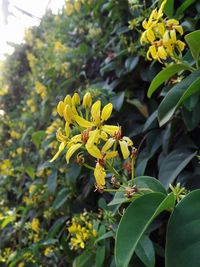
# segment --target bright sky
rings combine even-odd
[[[8,42],[21,43],[23,39],[24,29],[40,23],[37,17],[41,18],[45,11],[47,7],[51,9],[54,13],[57,13],[59,9],[63,6],[65,0],[9,0],[8,12],[12,14],[8,16],[8,22],[6,26],[3,14],[3,3],[7,0],[0,0],[0,59],[3,59],[3,55],[6,53],[11,53],[14,49],[6,43]],[[35,18],[32,18],[20,12],[17,8],[21,9],[35,16]]]

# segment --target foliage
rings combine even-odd
[[[178,267],[186,266],[190,263],[194,267],[199,267],[199,245],[200,238],[198,226],[199,218],[199,149],[200,145],[199,128],[199,82],[199,32],[198,28],[200,7],[198,1],[161,1],[115,0],[72,0],[66,2],[65,6],[56,16],[49,12],[43,17],[39,26],[26,31],[24,43],[15,46],[15,52],[7,58],[1,67],[0,138],[0,192],[1,196],[0,209],[0,266],[18,267],[27,266],[97,266],[124,267],[128,266],[149,267],[157,266]],[[62,156],[65,151],[67,160]]]

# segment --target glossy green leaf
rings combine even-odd
[[[115,247],[115,259],[117,267],[127,267],[131,259],[137,245],[146,230],[150,224],[161,212],[165,210],[173,207],[175,202],[174,196],[175,195],[171,194],[167,196],[161,193],[151,193],[144,195],[132,202],[125,212],[121,220],[117,231]]]
[[[136,66],[139,60],[139,56],[131,56],[133,57],[129,57],[125,62],[125,66],[126,68],[129,72],[133,70]]]
[[[164,7],[164,12],[168,17],[172,17],[173,16],[174,8],[174,0],[167,0],[167,1]]]
[[[151,83],[147,93],[148,97],[150,98],[155,91],[156,91],[158,87],[166,81],[177,73],[183,70],[185,70],[189,69],[189,66],[181,64],[173,64],[173,65],[166,68],[159,72],[154,78]]]
[[[200,77],[198,77],[186,90],[179,100],[176,106],[177,107],[183,102],[189,98],[191,96],[196,93],[200,91]]]
[[[199,189],[189,193],[176,207],[173,212],[170,218],[167,229],[166,250],[166,267],[189,267],[187,266],[195,267],[199,267],[200,263],[200,226],[200,191]]]
[[[42,141],[46,135],[45,131],[36,131],[38,132],[34,132],[32,135],[32,140],[35,145],[38,150],[39,148],[39,147]]]
[[[137,246],[135,250],[135,252],[140,259],[145,265],[145,266],[150,267],[154,267],[155,265],[155,252],[154,247],[152,242],[148,237],[144,235],[140,240],[140,241]]]
[[[168,154],[163,160],[159,170],[159,179],[165,188],[168,189],[170,183],[172,183],[179,174],[193,158],[196,154],[196,152],[194,153],[190,151],[182,149],[183,150],[175,150]]]
[[[57,171],[52,171],[50,175],[48,176],[47,183],[48,192],[51,194],[54,194],[55,191],[57,186]]]
[[[198,31],[194,31],[190,33],[185,36],[185,40],[187,43],[191,51],[192,55],[195,60],[198,60],[200,52],[200,45],[199,47],[200,39],[200,30],[196,30]]]
[[[200,111],[200,106],[198,102],[197,104],[193,109],[192,111],[188,111],[187,109],[183,107],[182,112],[183,119],[188,130],[189,131],[190,131],[196,128],[200,122],[200,115],[199,117]]]
[[[57,195],[55,200],[54,200],[52,208],[54,209],[58,209],[67,201],[68,197],[68,189],[64,188],[60,190]]]
[[[160,126],[164,125],[164,124],[170,120],[173,115],[175,111],[179,100],[187,89],[197,78],[200,74],[200,70],[196,70],[198,71],[195,71],[182,81],[176,85],[170,90],[162,101],[158,109],[158,118]]]
[[[160,182],[160,181],[153,177],[147,176],[139,176],[141,177],[136,177],[134,180],[135,185],[139,188],[147,188],[155,192],[159,192],[164,194],[168,194],[167,193],[165,189],[161,183]]]
[[[94,255],[91,251],[87,250],[86,250],[83,252],[78,257],[77,256],[73,262],[73,267],[84,267],[93,266],[94,260]]]
[[[25,170],[27,174],[28,174],[31,179],[34,179],[35,177],[35,172],[33,167],[31,166],[27,166]]]
[[[175,17],[178,17],[183,14],[185,10],[187,10],[189,6],[193,4],[196,0],[184,0],[182,4],[178,7],[176,13],[175,12]]]

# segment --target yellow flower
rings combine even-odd
[[[183,30],[182,26],[180,26],[178,21],[174,19],[170,19],[166,20],[163,19],[163,10],[166,0],[164,0],[161,5],[159,10],[155,9],[152,12],[148,20],[144,20],[142,25],[145,30],[142,34],[140,39],[141,43],[146,43],[151,44],[147,52],[147,59],[150,60],[154,59],[159,61],[161,63],[169,57],[175,61],[177,56],[173,55],[177,52],[181,55],[181,53],[186,45],[182,41],[178,40],[177,41],[176,32],[183,36]]]
[[[47,95],[47,90],[45,86],[41,83],[37,81],[35,83],[35,87],[36,93],[40,95],[42,99],[45,99]]]
[[[92,104],[92,99],[91,94],[92,93],[88,92],[84,95],[83,99],[83,103],[82,104],[84,108],[90,108]]]
[[[66,2],[65,5],[65,11],[67,16],[71,16],[74,12],[74,7],[72,3],[68,2]]]
[[[13,130],[10,132],[10,136],[14,139],[19,139],[21,135],[17,132],[14,130]]]
[[[80,249],[78,248],[84,249],[88,242],[98,235],[95,229],[93,229],[93,225],[92,225],[91,221],[88,221],[88,218],[84,218],[85,215],[81,213],[80,218],[76,217],[73,218],[71,222],[71,224],[68,228],[68,231],[71,236],[70,241],[71,250],[72,249],[76,249],[74,250]]]
[[[21,155],[23,153],[23,149],[24,148],[20,147],[16,149],[17,154]]]
[[[35,218],[34,217],[31,223],[31,226],[32,230],[36,232],[38,234],[40,230],[40,224],[39,219]]]

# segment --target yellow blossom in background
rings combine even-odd
[[[72,250],[84,249],[86,245],[96,237],[97,237],[97,231],[94,229],[93,228],[92,222],[87,218],[86,219],[84,214],[81,214],[80,217],[76,217],[72,218],[72,220],[70,226],[68,227],[68,231],[71,237],[70,240],[70,246]]]
[[[160,6],[159,10],[155,9],[152,11],[148,20],[145,19],[142,24],[145,31],[142,34],[140,39],[141,43],[145,43],[149,45],[149,48],[147,52],[147,60],[153,60],[151,59],[157,60],[161,63],[169,58],[173,60],[177,61],[179,57],[183,57],[181,53],[184,49],[185,43],[178,39],[177,38],[177,32],[179,35],[183,35],[183,29],[181,25],[179,25],[179,21],[173,19],[169,19],[163,18],[164,12],[163,14],[164,7],[166,3],[166,0],[164,0]]]
[[[12,171],[11,166],[12,168],[11,161],[8,159],[3,160],[0,164],[0,175],[12,175],[13,172]]]
[[[74,5],[70,2],[68,1],[66,1],[65,4],[65,12],[67,16],[70,16],[74,13],[75,9]]]
[[[29,63],[29,65],[32,71],[34,70],[35,66],[37,63],[37,59],[32,53],[28,52],[26,52],[27,59]]]
[[[36,110],[36,106],[33,99],[28,99],[26,102],[26,103],[28,107],[29,109],[30,107],[31,112],[35,112]]]
[[[57,41],[56,43],[55,41],[54,47],[54,51],[58,53],[65,53],[69,51],[69,48],[68,48],[59,41]]]
[[[55,249],[55,248],[51,246],[52,247],[49,247],[45,248],[44,253],[45,256],[47,256],[56,250]]]
[[[31,221],[31,226],[32,230],[36,232],[37,233],[39,233],[40,229],[40,223],[38,218],[33,218],[32,223]]]
[[[10,136],[14,139],[19,139],[21,137],[20,133],[16,132],[15,130],[11,130],[10,132]]]
[[[25,267],[25,263],[24,262],[20,262],[22,263],[19,263],[17,267]]]
[[[44,85],[37,81],[35,83],[35,90],[37,94],[41,96],[42,99],[45,99],[47,95],[47,89]]]
[[[20,147],[16,149],[17,154],[20,155],[23,153],[23,149],[24,148]]]

